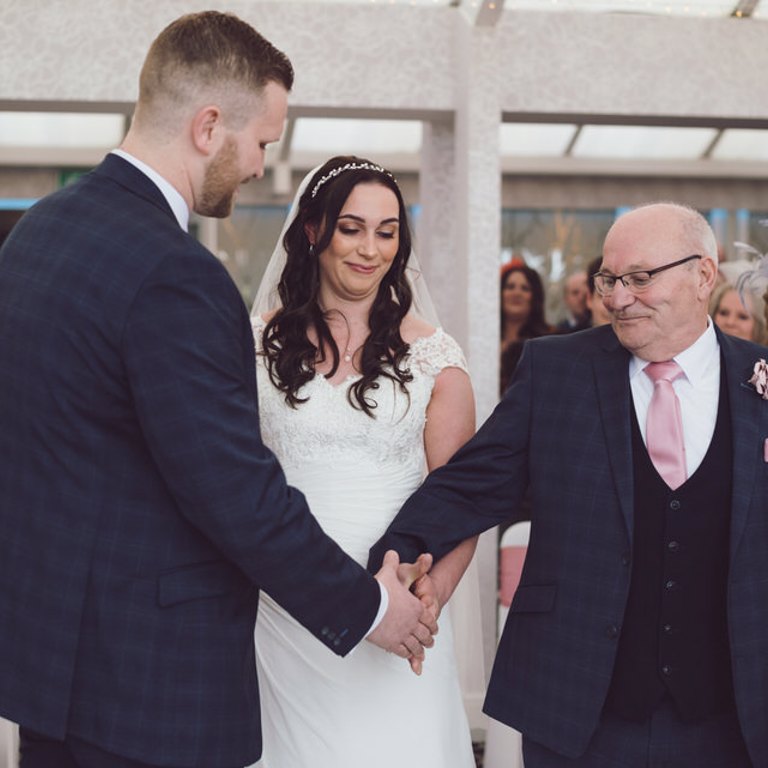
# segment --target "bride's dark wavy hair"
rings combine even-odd
[[[339,368],[340,354],[327,323],[327,315],[319,304],[320,276],[318,256],[328,247],[335,232],[338,217],[353,188],[362,183],[375,183],[390,189],[397,197],[399,212],[399,245],[396,256],[380,284],[369,314],[370,333],[361,349],[361,377],[349,388],[347,396],[351,405],[372,417],[377,404],[369,393],[379,388],[378,377],[389,378],[408,394],[406,385],[414,378],[404,362],[410,346],[401,339],[400,326],[412,303],[412,294],[405,272],[411,249],[411,237],[403,197],[393,176],[370,161],[353,156],[337,156],[327,161],[314,175],[300,198],[297,212],[283,239],[287,260],[278,285],[281,307],[269,321],[263,333],[263,350],[270,378],[275,387],[284,393],[286,402],[294,408],[308,399],[297,396],[299,389],[315,377],[315,363],[326,361],[326,350],[330,350],[332,366],[325,378],[331,378]],[[312,229],[319,234],[311,254],[306,228]],[[319,348],[309,339],[309,328],[314,328],[319,344]],[[371,167],[342,169],[348,163],[357,166],[364,164]]]

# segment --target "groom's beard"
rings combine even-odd
[[[238,152],[236,142],[232,137],[228,137],[224,144],[206,169],[200,199],[196,207],[196,212],[200,215],[217,218],[226,218],[231,214],[234,204],[235,194],[241,182],[238,166]]]

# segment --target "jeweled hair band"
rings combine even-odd
[[[319,179],[313,188],[311,194],[311,198],[314,198],[322,185],[344,172],[350,170],[369,170],[385,174],[394,180],[394,176],[388,171],[382,167],[371,163],[364,162],[360,163],[348,163],[333,169]]]

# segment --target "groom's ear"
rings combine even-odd
[[[205,105],[195,114],[190,123],[190,137],[195,148],[206,157],[214,155],[228,135],[223,124],[221,110],[215,105]]]

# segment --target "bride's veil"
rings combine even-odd
[[[448,604],[452,620],[455,652],[460,682],[466,702],[473,701],[470,707],[479,711],[485,688],[484,649],[482,639],[482,623],[480,605],[479,579],[476,559],[474,557]],[[321,166],[316,166],[304,177],[296,192],[291,207],[263,276],[251,310],[251,319],[276,311],[280,306],[278,286],[287,258],[283,242],[286,232],[298,214],[300,198]],[[435,327],[441,327],[438,316],[416,255],[412,248],[405,274],[412,290],[413,299],[411,311]]]
[[[298,213],[299,202],[311,179],[321,166],[316,166],[303,179],[296,192],[291,206],[263,275],[251,309],[251,318],[258,317],[274,311],[280,307],[280,301],[278,293],[278,285],[287,260],[287,255],[283,243],[287,231]]]

